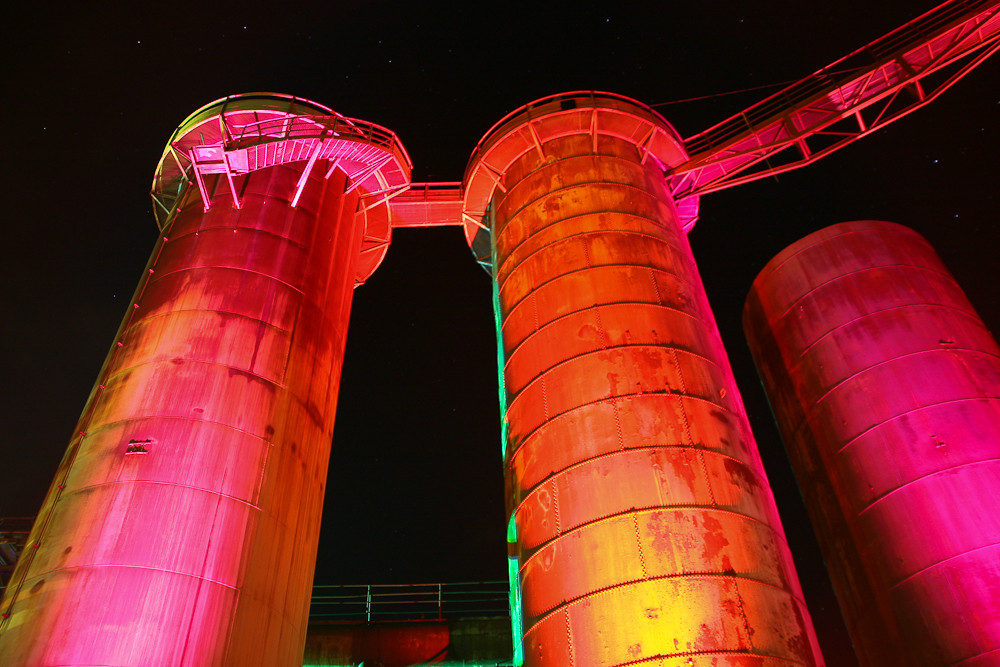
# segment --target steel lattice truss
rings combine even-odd
[[[881,38],[706,131],[684,140],[690,160],[667,173],[676,199],[709,193],[803,166],[885,126],[930,102],[1000,48],[1000,4],[995,0],[959,1],[942,5]]]
[[[707,130],[683,140],[688,159],[664,170],[677,203],[688,211],[686,229],[697,219],[697,196],[805,166],[926,105],[1000,49],[1000,0],[951,0],[873,42]],[[484,227],[480,219],[473,220],[465,208],[468,197],[461,183],[401,183],[382,172],[408,171],[410,161],[389,130],[335,114],[319,116],[314,109],[296,109],[294,100],[274,118],[253,117],[234,128],[225,127],[193,142],[186,136],[170,143],[158,169],[153,194],[158,221],[168,218],[184,189],[195,181],[205,198],[202,174],[225,173],[236,202],[240,201],[232,177],[263,165],[307,159],[311,165],[319,158],[334,159],[355,184],[367,179],[365,212],[387,202],[389,215],[375,243],[379,256],[383,255],[391,228],[457,225]],[[397,154],[394,160],[357,159],[360,148],[371,152]]]
[[[705,194],[805,166],[853,142],[926,105],[1000,49],[1000,2],[996,0],[953,0],[934,9],[864,47],[707,130],[683,140],[689,159],[665,172],[678,203]],[[393,227],[463,224],[461,186],[457,184],[418,184],[392,201]]]

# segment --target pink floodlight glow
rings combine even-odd
[[[228,96],[197,110],[172,135],[153,176],[154,215],[162,233],[0,605],[0,664],[21,667],[116,665],[300,665],[352,289],[372,275],[386,254],[394,227],[461,225],[477,260],[493,274],[506,473],[513,619],[530,667],[690,663],[818,666],[823,663],[764,470],[685,234],[698,219],[699,195],[804,165],[929,102],[1000,48],[1000,0],[952,0],[711,129],[683,140],[654,109],[619,94],[581,91],[546,97],[518,109],[497,123],[475,148],[462,183],[410,184],[412,161],[393,131],[298,97],[267,93]],[[798,313],[783,301],[788,284],[761,290],[750,310],[776,406],[807,491],[854,634],[874,664],[972,663],[1000,644],[1000,514],[991,503],[998,487],[998,351],[943,269],[911,235],[879,227],[899,243],[900,265],[871,263],[870,247],[846,240],[855,257],[774,267],[774,275],[795,266],[811,284]],[[817,272],[843,262],[858,269],[835,279]]]
[[[484,139],[467,171],[466,206],[483,206],[490,229],[501,379],[508,511],[516,528],[512,554],[517,557],[524,663],[531,667],[608,666],[690,659],[732,666],[753,662],[815,667],[823,663],[766,476],[679,215],[662,174],[662,161],[684,159],[680,144],[666,145],[673,132],[640,104],[601,94],[567,94],[530,104]]]
[[[745,309],[745,329],[821,543],[847,624],[864,665],[970,665],[1000,647],[1000,516],[995,499],[1000,488],[1000,349],[928,242],[914,232],[892,223],[866,221],[835,225],[804,238],[775,257],[756,280]]]
[[[360,273],[374,269],[388,241],[388,214],[384,202],[365,209],[363,200],[374,191],[406,188],[408,177],[407,159],[393,137],[362,126],[363,138],[324,141],[305,134],[343,119],[311,117],[295,147],[312,150],[312,161],[273,161],[236,174],[225,153],[254,146],[227,146],[221,157],[172,201],[159,241],[32,533],[33,547],[20,560],[3,601],[0,665],[301,665],[338,389],[352,295]],[[246,117],[301,110],[303,100],[249,96],[228,99],[199,112],[191,122],[218,129],[222,115],[231,126]],[[328,172],[329,150],[352,155]],[[168,146],[168,163],[184,141]],[[200,130],[181,135],[201,142]]]

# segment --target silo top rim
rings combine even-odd
[[[884,233],[896,236],[911,236],[930,247],[930,243],[920,234],[914,230],[901,224],[889,221],[869,219],[863,219],[837,223],[815,231],[801,238],[787,246],[771,258],[755,278],[754,285],[765,282],[787,262],[792,258],[816,246],[829,242],[835,238],[853,234],[866,233]]]
[[[508,113],[488,130],[472,152],[468,165],[473,165],[478,156],[486,150],[488,146],[519,125],[554,112],[591,108],[619,109],[623,111],[638,112],[649,120],[662,126],[678,144],[683,145],[683,140],[669,121],[653,108],[633,98],[612,92],[583,90],[566,92],[546,96],[528,103]]]
[[[664,171],[683,163],[687,158],[682,139],[666,119],[647,105],[626,96],[600,91],[574,91],[545,97],[525,105],[508,114],[492,127],[474,149],[466,168],[463,180],[463,223],[467,242],[472,246],[488,227],[483,221],[492,200],[507,169],[521,156],[534,150],[543,155],[542,144],[564,137],[586,135],[592,137],[594,153],[598,152],[598,136],[609,137],[634,144],[642,164],[649,160]],[[691,197],[677,206],[679,218],[685,231],[689,230],[697,219],[698,199]]]
[[[182,121],[170,138],[170,143],[184,135],[191,127],[196,125],[207,117],[217,116],[230,111],[251,110],[266,110],[281,111],[289,114],[302,115],[312,114],[337,115],[332,109],[322,104],[303,98],[285,94],[265,92],[251,92],[231,95],[217,99],[199,108]]]

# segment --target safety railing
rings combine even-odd
[[[620,94],[598,91],[574,91],[550,96],[528,103],[509,113],[491,127],[473,150],[468,162],[463,182],[468,183],[470,173],[480,158],[495,143],[517,127],[556,112],[567,112],[580,108],[598,108],[619,111],[643,117],[652,123],[673,130],[667,121],[656,111],[635,99]]]
[[[490,616],[509,616],[508,584],[505,580],[484,582],[432,583],[393,585],[318,585],[314,587],[309,620],[362,621],[366,622],[395,620],[448,619]]]
[[[953,28],[952,24],[979,11],[989,8],[992,0],[956,0],[936,8],[815,73],[774,94],[740,113],[696,135],[685,139],[685,146],[689,155],[695,158],[702,154],[713,153],[759,126],[773,122],[791,109],[828,94],[833,90],[872,70],[881,62],[888,62],[900,57],[901,54],[924,44],[935,35]]]
[[[387,129],[373,123],[331,115],[303,115],[274,118],[248,124],[239,128],[239,132],[227,144],[227,148],[242,148],[267,142],[294,139],[325,138],[341,136],[354,140],[379,146],[394,152],[398,149],[398,141],[396,135]]]

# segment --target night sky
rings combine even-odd
[[[175,3],[142,3],[142,9],[103,3],[57,11],[41,2],[5,7],[0,36],[3,70],[0,151],[5,199],[0,213],[3,341],[0,516],[27,516],[36,513],[157,236],[148,193],[153,171],[170,133],[192,111],[227,94],[266,90],[302,96],[396,131],[414,161],[414,181],[460,181],[470,152],[488,128],[508,112],[541,96],[583,88],[618,92],[655,106],[687,138],[776,91],[777,87],[717,96],[800,79],[932,7],[935,2],[879,3],[857,0],[828,3],[771,0],[767,2],[482,4],[478,9],[430,3],[325,3],[321,8],[294,3],[231,3],[231,9]],[[496,580],[506,577],[495,348],[488,276],[474,263],[459,229],[397,230],[384,265],[355,294],[316,578],[318,584]],[[913,227],[929,238],[993,331],[999,331],[997,181],[1000,171],[1000,60],[996,57],[923,110],[805,169],[704,197],[691,241],[766,464],[829,664],[851,664],[835,603],[740,328],[741,306],[754,277],[777,251],[814,230],[849,219],[888,219]]]

